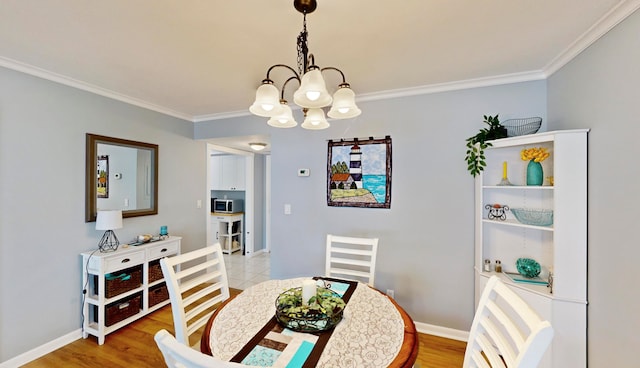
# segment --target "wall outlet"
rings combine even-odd
[[[394,290],[392,289],[388,289],[387,288],[386,293],[389,297],[394,298]]]

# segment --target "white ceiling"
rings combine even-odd
[[[257,87],[271,65],[281,63],[296,67],[296,38],[302,27],[302,15],[294,9],[292,0],[110,0],[106,1],[66,0],[0,0],[0,65],[78,87],[194,122],[247,113]],[[318,0],[318,9],[308,16],[309,46],[318,65],[340,67],[360,100],[373,99],[391,95],[416,93],[458,85],[540,79],[550,74],[639,7],[640,0],[419,0],[390,1],[354,0]],[[337,74],[325,74],[329,86],[340,83]],[[276,83],[279,87],[286,77],[273,74]]]

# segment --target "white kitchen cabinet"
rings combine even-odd
[[[89,334],[97,336],[99,345],[104,344],[106,335],[166,305],[170,302],[166,286],[159,263],[160,258],[180,254],[181,237],[172,236],[167,239],[136,246],[126,246],[120,245],[115,252],[102,253],[96,250],[81,253],[83,269],[83,338],[87,338]],[[120,284],[115,284],[123,280]]]
[[[492,141],[493,145],[485,150],[487,168],[475,178],[475,284],[476,304],[490,276],[497,275],[526,301],[545,319],[549,320],[555,332],[551,345],[541,362],[540,367],[586,367],[587,249],[587,130],[567,130],[520,136]],[[536,226],[521,224],[508,210],[506,220],[488,219],[488,211],[485,206],[496,204],[511,207],[553,210],[553,224],[549,226]],[[545,180],[542,186],[526,186],[526,168],[528,163],[519,157],[523,148],[546,147],[551,156],[542,162]],[[550,272],[554,275],[552,287],[511,281],[504,272],[517,273],[516,262],[517,258],[531,258],[540,263],[542,270],[540,277],[547,282]],[[507,162],[508,178],[512,186],[497,185],[502,181],[503,162]],[[489,272],[483,270],[484,259],[489,259],[492,267]],[[495,272],[496,259],[501,261],[503,273]]]
[[[212,190],[245,190],[245,156],[235,155],[212,155],[211,160]]]

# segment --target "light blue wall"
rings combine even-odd
[[[353,120],[333,121],[330,130],[308,131],[298,127],[291,129],[267,128],[266,119],[252,116],[196,124],[195,137],[200,139],[227,136],[271,133],[272,156],[271,271],[274,278],[324,274],[325,238],[327,233],[380,238],[376,285],[381,290],[394,289],[396,298],[416,321],[463,330],[469,329],[474,310],[473,255],[474,230],[473,211],[473,178],[466,172],[465,153],[465,139],[483,127],[483,114],[500,114],[501,118],[539,116],[546,117],[546,82],[539,81],[360,103],[363,114]],[[392,196],[390,209],[373,209],[328,207],[326,201],[327,139],[381,137],[392,137]],[[310,177],[297,177],[298,168],[310,168]],[[292,215],[284,215],[284,204],[291,204]]]
[[[637,365],[637,349],[640,344],[640,291],[638,287],[640,251],[637,231],[640,179],[638,140],[640,132],[640,13],[636,12],[554,75],[548,79],[548,103],[549,125],[555,129],[592,128],[589,134],[588,229],[589,244],[588,249],[588,358],[590,367],[629,367]]]
[[[0,363],[79,329],[81,325],[81,269],[80,252],[95,249],[103,232],[95,230],[95,223],[84,223],[85,133],[91,133],[159,144],[159,215],[124,219],[124,228],[115,231],[122,242],[129,240],[138,234],[158,232],[161,225],[167,225],[171,234],[184,236],[183,249],[188,250],[203,246],[206,239],[206,208],[196,209],[196,201],[206,199],[206,144],[193,140],[193,124],[82,91],[6,69],[0,67]]]

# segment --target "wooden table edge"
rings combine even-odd
[[[212,356],[210,340],[211,329],[214,321],[219,312],[231,301],[239,294],[231,296],[226,300],[221,303],[208,320],[200,340],[200,348],[201,352],[206,354]]]
[[[412,319],[404,309],[392,298],[388,296],[388,298],[394,305],[402,317],[404,325],[404,338],[403,343],[399,352],[395,359],[390,363],[389,367],[406,368],[411,368],[417,359],[419,342],[416,328]]]

